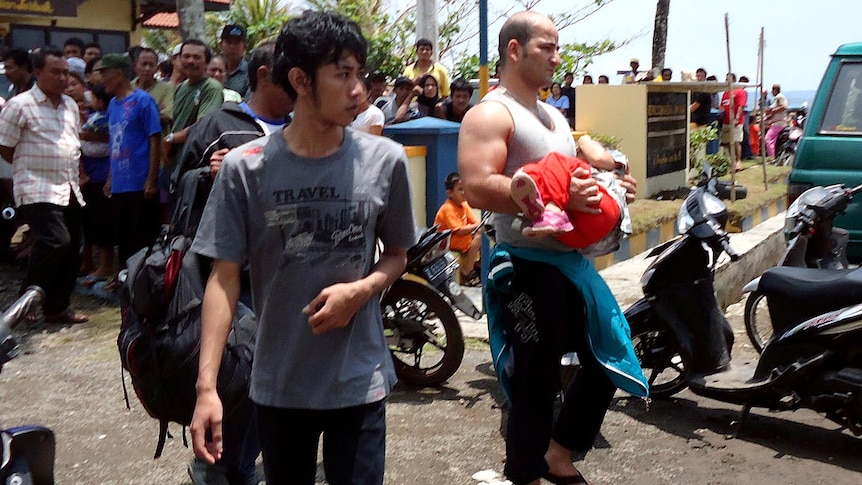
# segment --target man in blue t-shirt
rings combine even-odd
[[[138,250],[151,244],[159,233],[160,225],[160,209],[157,184],[157,178],[160,159],[161,129],[158,106],[153,98],[143,90],[133,88],[131,84],[131,61],[126,54],[108,54],[102,58],[101,71],[106,90],[114,96],[108,108],[110,143],[110,174],[105,186],[106,196],[112,197],[120,261],[123,267],[128,258]]]

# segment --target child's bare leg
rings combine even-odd
[[[470,247],[466,253],[464,259],[465,265],[460,268],[462,275],[467,276],[475,269],[476,264],[479,259],[481,247],[481,236],[477,235],[474,235]]]

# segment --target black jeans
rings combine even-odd
[[[138,192],[129,192],[112,194],[111,202],[114,213],[120,267],[125,268],[127,259],[139,250],[153,244],[160,232],[160,214],[161,210],[158,196],[145,200],[143,191]]]
[[[549,470],[544,457],[551,439],[572,450],[587,451],[592,447],[616,388],[595,358],[586,340],[583,296],[555,266],[513,258],[514,282],[510,301],[503,302],[505,325],[511,336],[513,368],[510,391],[511,399],[507,428],[505,475],[515,483],[528,483],[539,478]],[[577,351],[582,366],[569,388],[565,391],[564,400],[555,423],[553,417],[554,400],[561,388],[560,375],[560,360],[563,353]]]
[[[19,206],[19,212],[24,222],[28,224],[34,241],[28,261],[27,269],[22,285],[22,291],[31,285],[39,285],[46,293],[43,309],[46,315],[58,314],[69,307],[71,294],[74,288],[81,261],[80,249],[81,243],[81,208],[73,193],[69,205],[63,206],[47,203],[38,203]]]
[[[332,485],[374,485],[383,483],[385,456],[385,401],[380,401],[370,404],[339,409],[321,410],[276,408],[258,405],[259,431],[267,484],[311,485],[315,483],[317,456],[319,437],[323,434],[323,461],[327,482]]]
[[[241,405],[230,414],[224,417],[223,424],[223,447],[222,458],[215,464],[225,468],[226,476],[230,485],[257,483],[252,481],[256,473],[255,464],[257,457],[260,453],[260,445],[258,435],[258,427],[256,405],[247,397]]]

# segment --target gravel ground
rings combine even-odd
[[[755,409],[738,439],[727,439],[738,408],[683,392],[671,401],[654,401],[647,410],[642,401],[617,395],[608,414],[595,449],[577,464],[594,483],[603,484],[858,484],[862,467],[862,441],[813,412],[775,413]],[[34,423],[50,426],[57,435],[56,483],[61,484],[189,484],[185,469],[193,454],[182,445],[180,426],[172,426],[175,439],[169,441],[162,459],[152,460],[158,432],[158,423],[148,417],[132,393],[130,411],[125,408],[115,341],[119,325],[118,310],[88,297],[75,297],[75,304],[93,315],[91,323],[74,326],[49,326],[42,324],[20,329],[25,353],[7,365],[0,376],[0,424],[7,426]],[[471,339],[460,371],[443,387],[421,390],[398,386],[388,402],[387,484],[477,484],[472,474],[484,470],[503,471],[504,443],[501,431],[505,416],[505,402],[490,365],[490,356],[485,344]],[[0,266],[0,302],[5,306],[15,297],[20,270]],[[742,304],[732,305],[728,313],[737,331],[737,354],[752,355],[741,326]]]

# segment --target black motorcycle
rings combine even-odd
[[[425,231],[415,245],[408,249],[406,272],[382,295],[381,304],[385,333],[399,379],[407,384],[420,387],[436,385],[450,378],[458,370],[464,354],[464,339],[462,330],[455,311],[455,307],[477,321],[483,314],[464,293],[454,278],[459,264],[449,250],[450,230],[437,232],[437,227],[432,227]]]
[[[807,101],[792,117],[790,122],[779,134],[776,140],[776,144],[774,164],[780,166],[792,166],[795,159],[798,144],[804,132],[804,126],[807,116]]]
[[[777,266],[831,270],[824,272],[808,272],[804,286],[812,284],[811,278],[819,285],[836,278],[844,282],[844,290],[816,298],[808,297],[801,300],[787,300],[783,287],[773,279],[782,272],[773,272],[765,278],[759,277],[744,285],[743,292],[749,292],[744,315],[746,330],[754,347],[760,352],[766,342],[778,331],[824,312],[837,309],[862,301],[861,295],[846,291],[851,288],[846,283],[854,277],[846,274],[849,267],[847,248],[849,241],[849,232],[845,229],[834,227],[834,218],[845,212],[853,197],[862,190],[862,185],[849,189],[841,185],[813,187],[802,194],[787,208],[785,219],[785,236],[787,248]],[[779,321],[771,317],[774,312],[781,317]]]
[[[717,303],[713,282],[715,264],[723,252],[738,260],[724,229],[728,214],[724,203],[712,193],[708,185],[692,190],[680,210],[679,229],[681,236],[654,251],[658,256],[643,274],[642,285],[645,296],[625,312],[631,327],[633,345],[649,382],[652,397],[668,397],[688,386],[695,394],[726,402],[743,405],[740,427],[753,406],[775,410],[791,410],[807,408],[820,412],[857,435],[862,434],[862,304],[819,315],[782,331],[766,344],[758,360],[730,359],[734,333]],[[794,268],[773,268],[766,273],[777,270],[820,271]],[[822,293],[813,292],[808,298],[815,298]]]
[[[51,430],[43,426],[30,425],[0,430],[0,485],[54,485],[55,438]],[[22,296],[18,298],[0,318],[0,368],[19,353],[19,347],[12,331],[25,317],[35,305],[39,304],[44,298],[44,291],[37,287],[29,287]]]

